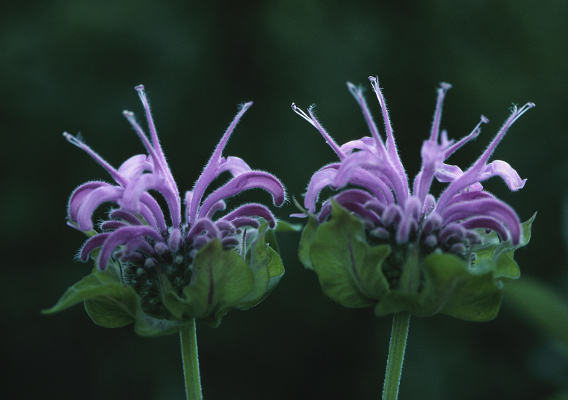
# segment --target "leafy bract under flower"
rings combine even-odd
[[[504,280],[518,278],[518,267],[507,264],[505,276],[500,258],[488,252],[509,245],[507,257],[512,257],[513,250],[528,243],[531,221],[523,228],[515,210],[483,189],[481,182],[495,176],[500,176],[513,192],[523,187],[525,182],[508,163],[498,160],[489,162],[489,158],[511,125],[534,104],[529,102],[518,110],[516,106],[483,154],[466,171],[445,161],[460,147],[480,134],[480,124],[489,122],[484,116],[470,134],[456,142],[449,140],[446,131],[439,131],[443,100],[451,85],[443,83],[440,87],[430,136],[423,144],[421,152],[422,166],[411,187],[397,151],[385,101],[376,78],[370,77],[371,83],[380,105],[385,123],[386,141],[381,137],[360,89],[348,82],[349,89],[361,108],[371,135],[339,146],[316,119],[311,106],[307,114],[293,104],[293,110],[315,127],[338,156],[339,162],[326,165],[312,176],[304,201],[305,213],[294,215],[301,217],[309,216],[309,222],[304,230],[300,247],[300,258],[304,265],[315,270],[325,293],[343,305],[350,307],[375,306],[376,315],[404,311],[423,316],[440,312],[471,320],[485,320],[495,316],[501,301],[501,287]],[[320,192],[327,187],[344,190],[326,201],[316,213],[316,205]],[[449,184],[437,199],[429,191],[434,179]]]
[[[248,189],[261,188],[270,193],[276,206],[282,205],[286,198],[284,187],[276,177],[266,172],[252,169],[239,157],[223,157],[222,152],[235,127],[252,102],[243,104],[219,143],[192,190],[186,192],[184,198],[185,212],[182,217],[181,197],[160,145],[143,86],[136,86],[137,91],[143,104],[150,132],[149,138],[129,111],[123,112],[144,145],[148,154],[134,155],[116,169],[76,137],[64,132],[65,139],[86,152],[108,172],[116,183],[93,181],[79,186],[71,195],[68,207],[68,224],[90,236],[79,252],[80,260],[87,261],[91,255],[97,261],[92,274],[71,288],[49,312],[59,311],[83,300],[92,319],[100,325],[112,327],[134,322],[138,333],[153,336],[179,330],[193,318],[204,318],[211,326],[217,326],[222,316],[231,308],[249,308],[261,301],[275,285],[284,272],[271,229],[276,227],[277,221],[265,205],[253,203],[245,204],[214,220],[214,214],[226,208],[225,200]],[[107,202],[116,204],[98,230],[94,230],[93,214],[100,205]],[[212,182],[225,171],[232,175],[230,180],[206,196],[206,191]],[[155,195],[162,195],[167,205],[168,221]]]

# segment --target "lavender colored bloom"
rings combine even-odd
[[[87,261],[91,253],[97,248],[96,264],[99,270],[116,269],[123,283],[134,288],[142,300],[144,312],[153,312],[152,303],[160,302],[157,285],[162,284],[164,274],[179,297],[178,303],[183,302],[183,288],[193,284],[196,278],[192,276],[192,262],[201,249],[213,240],[220,242],[223,250],[235,250],[244,260],[248,237],[259,228],[259,221],[265,220],[272,229],[276,226],[276,219],[266,206],[254,203],[245,204],[214,220],[215,213],[226,209],[225,200],[248,189],[259,188],[269,191],[276,206],[282,205],[286,198],[285,189],[276,177],[266,172],[252,169],[240,157],[222,157],[222,152],[235,127],[252,102],[243,104],[221,139],[207,164],[191,190],[186,192],[183,201],[185,208],[182,216],[182,202],[178,188],[171,173],[159,141],[143,86],[136,86],[137,91],[143,104],[150,133],[149,138],[135,119],[134,114],[128,111],[122,112],[144,145],[147,153],[132,156],[117,169],[113,167],[78,138],[64,132],[64,137],[71,143],[85,151],[109,173],[114,180],[113,184],[101,181],[88,182],[75,189],[70,198],[68,206],[69,225],[90,235],[78,254],[82,261]],[[115,204],[99,227],[99,231],[94,230],[93,214],[97,208],[108,201]],[[212,181],[226,171],[232,175],[230,180],[204,196]],[[162,196],[167,206],[166,214],[156,198],[157,193]],[[215,307],[211,296],[206,300],[207,308]],[[208,284],[214,285],[214,276]]]
[[[360,188],[349,188],[324,202],[316,217],[320,224],[326,221],[332,212],[332,199],[364,221],[366,232],[380,242],[401,245],[420,241],[428,253],[438,249],[465,257],[470,251],[472,246],[482,242],[478,228],[496,232],[502,240],[509,240],[516,246],[521,239],[521,226],[518,216],[512,208],[483,189],[481,182],[495,176],[501,177],[512,192],[521,189],[526,181],[506,162],[499,160],[489,162],[489,158],[511,125],[534,104],[529,102],[521,108],[513,107],[513,111],[481,156],[465,171],[454,165],[447,164],[446,160],[463,145],[479,135],[481,123],[489,123],[484,116],[470,134],[456,142],[449,140],[446,131],[439,131],[444,97],[451,86],[443,82],[438,90],[438,97],[430,136],[423,144],[421,152],[422,166],[411,187],[398,153],[385,101],[376,77],[369,77],[380,105],[385,125],[386,141],[382,138],[368,108],[360,88],[348,83],[349,90],[361,108],[372,136],[348,142],[339,147],[318,121],[311,106],[307,114],[293,104],[293,110],[317,129],[337,155],[340,161],[326,165],[313,175],[305,195],[304,206],[310,214],[316,213],[316,203],[321,190],[328,186],[334,189],[355,186]],[[434,178],[448,185],[437,199],[429,191]]]

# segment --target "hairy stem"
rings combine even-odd
[[[197,345],[195,323],[195,319],[193,319],[188,328],[184,329],[180,331],[181,346],[183,366],[185,382],[186,395],[188,400],[202,400],[202,395],[200,377]]]
[[[409,312],[400,312],[394,315],[390,341],[388,358],[382,397],[383,400],[396,400],[398,396],[400,382],[406,344],[407,340],[410,316]]]

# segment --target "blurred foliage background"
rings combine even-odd
[[[439,81],[454,84],[447,98],[442,126],[456,139],[470,132],[482,113],[492,121],[475,141],[449,160],[465,167],[475,160],[507,117],[511,104],[537,103],[511,130],[493,157],[508,161],[528,182],[523,190],[511,194],[499,179],[488,182],[487,188],[516,208],[523,222],[538,210],[531,243],[515,255],[524,273],[494,322],[469,323],[442,316],[411,321],[400,399],[561,399],[568,389],[566,333],[568,286],[566,251],[568,144],[565,95],[568,91],[568,2],[467,1],[271,0],[267,1],[29,0],[0,5],[0,97],[1,165],[0,228],[3,264],[1,272],[2,324],[0,391],[12,399],[180,399],[184,397],[178,335],[154,339],[137,337],[130,327],[113,330],[94,326],[81,306],[54,316],[41,316],[38,310],[52,306],[66,288],[90,272],[91,265],[74,262],[73,256],[86,238],[65,225],[67,197],[76,186],[88,180],[109,179],[96,163],[61,137],[62,132],[81,133],[88,144],[115,166],[144,149],[120,112],[129,109],[144,119],[134,85],[145,84],[165,152],[181,190],[189,190],[241,102],[254,101],[224,152],[244,158],[252,167],[270,171],[282,179],[291,195],[299,200],[314,170],[336,158],[317,132],[289,109],[292,101],[304,108],[315,102],[320,120],[340,143],[367,134],[359,108],[347,91],[345,81],[365,85],[377,122],[380,114],[366,77],[378,75],[387,100],[401,157],[411,177],[419,170],[420,148],[429,131]],[[372,399],[380,396],[392,318],[375,319],[371,309],[345,310],[322,295],[315,275],[302,267],[296,257],[299,233],[278,237],[287,273],[272,294],[254,310],[229,312],[217,330],[198,323],[198,338],[205,399]],[[269,202],[269,195],[259,191],[234,200],[254,200]],[[297,211],[291,202],[274,212],[282,219]]]

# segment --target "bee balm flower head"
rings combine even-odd
[[[380,105],[385,125],[386,138],[381,137],[360,89],[348,82],[349,89],[361,108],[371,135],[339,146],[317,120],[311,107],[307,114],[293,104],[293,109],[319,131],[338,156],[339,162],[326,165],[312,176],[303,202],[310,220],[305,230],[300,249],[300,257],[307,267],[315,269],[326,294],[348,307],[375,306],[377,315],[406,310],[422,316],[442,312],[466,319],[486,319],[494,316],[500,304],[500,284],[511,277],[502,277],[493,256],[500,243],[511,248],[526,244],[528,238],[523,236],[523,229],[515,210],[483,189],[481,182],[495,176],[501,177],[513,192],[523,187],[525,182],[508,163],[498,160],[489,162],[489,158],[511,125],[534,104],[528,103],[520,109],[516,107],[481,156],[466,171],[445,161],[459,148],[480,134],[480,124],[489,122],[484,116],[470,134],[456,142],[449,140],[446,131],[439,131],[443,101],[450,85],[444,83],[440,86],[431,132],[421,149],[422,166],[411,187],[398,153],[384,98],[376,78],[370,77],[371,83]],[[480,300],[476,296],[464,301],[465,291],[458,288],[469,285],[483,275],[486,280],[490,274],[496,290],[484,294],[499,300],[482,310],[469,311],[457,310],[455,305],[461,301],[470,305]],[[340,193],[326,200],[316,213],[316,205],[320,192],[326,187],[341,189]],[[429,191],[434,179],[449,184],[437,199]],[[347,279],[348,284],[340,283],[343,278]]]
[[[96,258],[95,280],[119,285],[115,292],[103,284],[85,300],[87,310],[96,323],[107,326],[113,325],[104,319],[114,311],[106,299],[113,297],[114,304],[128,303],[123,321],[135,322],[139,334],[155,335],[178,330],[192,318],[204,318],[210,325],[217,326],[222,316],[230,309],[251,307],[263,299],[284,272],[279,256],[268,244],[273,238],[269,228],[275,228],[277,221],[265,205],[254,203],[244,204],[218,218],[216,214],[226,208],[225,200],[248,189],[261,188],[270,193],[276,206],[282,205],[286,197],[284,187],[276,177],[266,172],[252,169],[239,157],[223,157],[222,152],[237,123],[252,103],[242,105],[193,187],[183,198],[184,212],[178,187],[171,173],[159,141],[143,86],[137,86],[137,91],[143,104],[150,133],[149,138],[129,111],[122,112],[144,145],[147,153],[133,156],[116,169],[80,140],[65,132],[64,138],[86,152],[110,174],[115,183],[92,181],[79,186],[71,195],[68,207],[68,224],[90,235],[78,254],[81,260],[88,261],[90,254]],[[107,202],[114,204],[105,220],[94,230],[93,214],[98,207]],[[226,171],[233,175],[229,181],[204,196],[212,181]],[[70,305],[70,301],[60,303],[52,310],[57,311]],[[157,195],[165,199],[166,211],[159,204]]]

